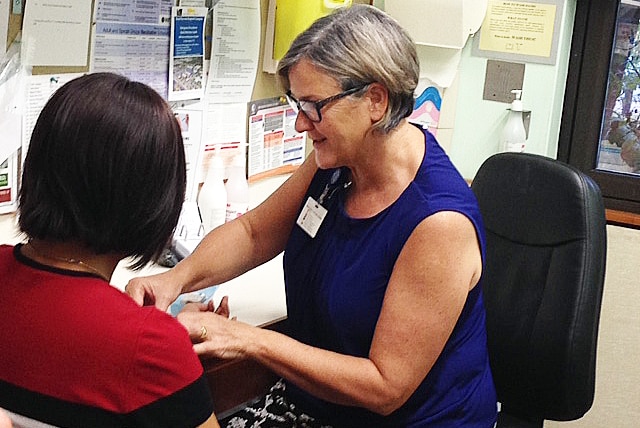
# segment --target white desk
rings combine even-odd
[[[286,307],[282,267],[282,255],[243,275],[219,286],[213,297],[216,306],[224,295],[228,295],[231,315],[236,317],[241,321],[254,325],[262,325],[276,321],[286,317]],[[135,272],[125,267],[127,262],[126,258],[118,265],[112,277],[111,284],[122,291],[129,280],[134,277],[147,275],[163,271],[168,269],[157,265],[146,266],[141,271]],[[284,175],[265,179],[250,185],[250,206],[254,207],[261,202],[283,182],[288,176]],[[25,239],[19,234],[13,214],[0,215],[0,244],[9,244],[14,245]]]

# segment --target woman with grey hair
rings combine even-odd
[[[284,252],[284,269],[289,329],[288,335],[257,328],[202,310],[184,312],[179,318],[191,335],[197,353],[222,358],[250,358],[262,363],[283,378],[263,400],[226,419],[227,427],[411,427],[492,426],[496,418],[496,397],[488,360],[481,284],[485,239],[481,217],[474,195],[430,132],[408,122],[420,70],[414,44],[397,22],[373,6],[353,6],[320,19],[295,40],[279,65],[278,74],[292,108],[297,112],[296,130],[307,132],[315,151],[275,194],[249,213],[211,232],[194,253],[165,274],[133,280],[126,288],[137,302],[150,301],[165,309],[178,294],[226,281]]]

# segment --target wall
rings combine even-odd
[[[487,58],[476,57],[471,54],[472,39],[469,39],[463,51],[459,72],[459,88],[457,96],[453,139],[449,153],[454,163],[466,178],[472,178],[481,164],[485,159],[499,150],[500,135],[507,118],[507,104],[482,99]],[[567,0],[564,6],[559,41],[557,61],[555,66],[529,63],[525,64],[525,72],[522,97],[525,110],[532,110],[529,134],[526,151],[556,158],[559,129],[569,57],[574,14],[577,0]]]

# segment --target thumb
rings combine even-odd
[[[173,302],[175,299],[170,298],[168,295],[160,295],[162,296],[157,296],[152,300],[154,301],[145,302],[145,304],[154,304],[156,308],[162,311],[167,311],[169,307]]]

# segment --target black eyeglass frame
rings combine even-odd
[[[337,94],[318,101],[298,100],[292,95],[290,89],[286,92],[285,96],[292,109],[298,114],[301,110],[309,120],[315,123],[321,122],[322,120],[321,109],[332,102],[353,94],[369,86],[369,84],[366,84],[354,87]],[[302,107],[305,105],[313,105],[318,118],[315,120],[309,114],[308,110]]]

